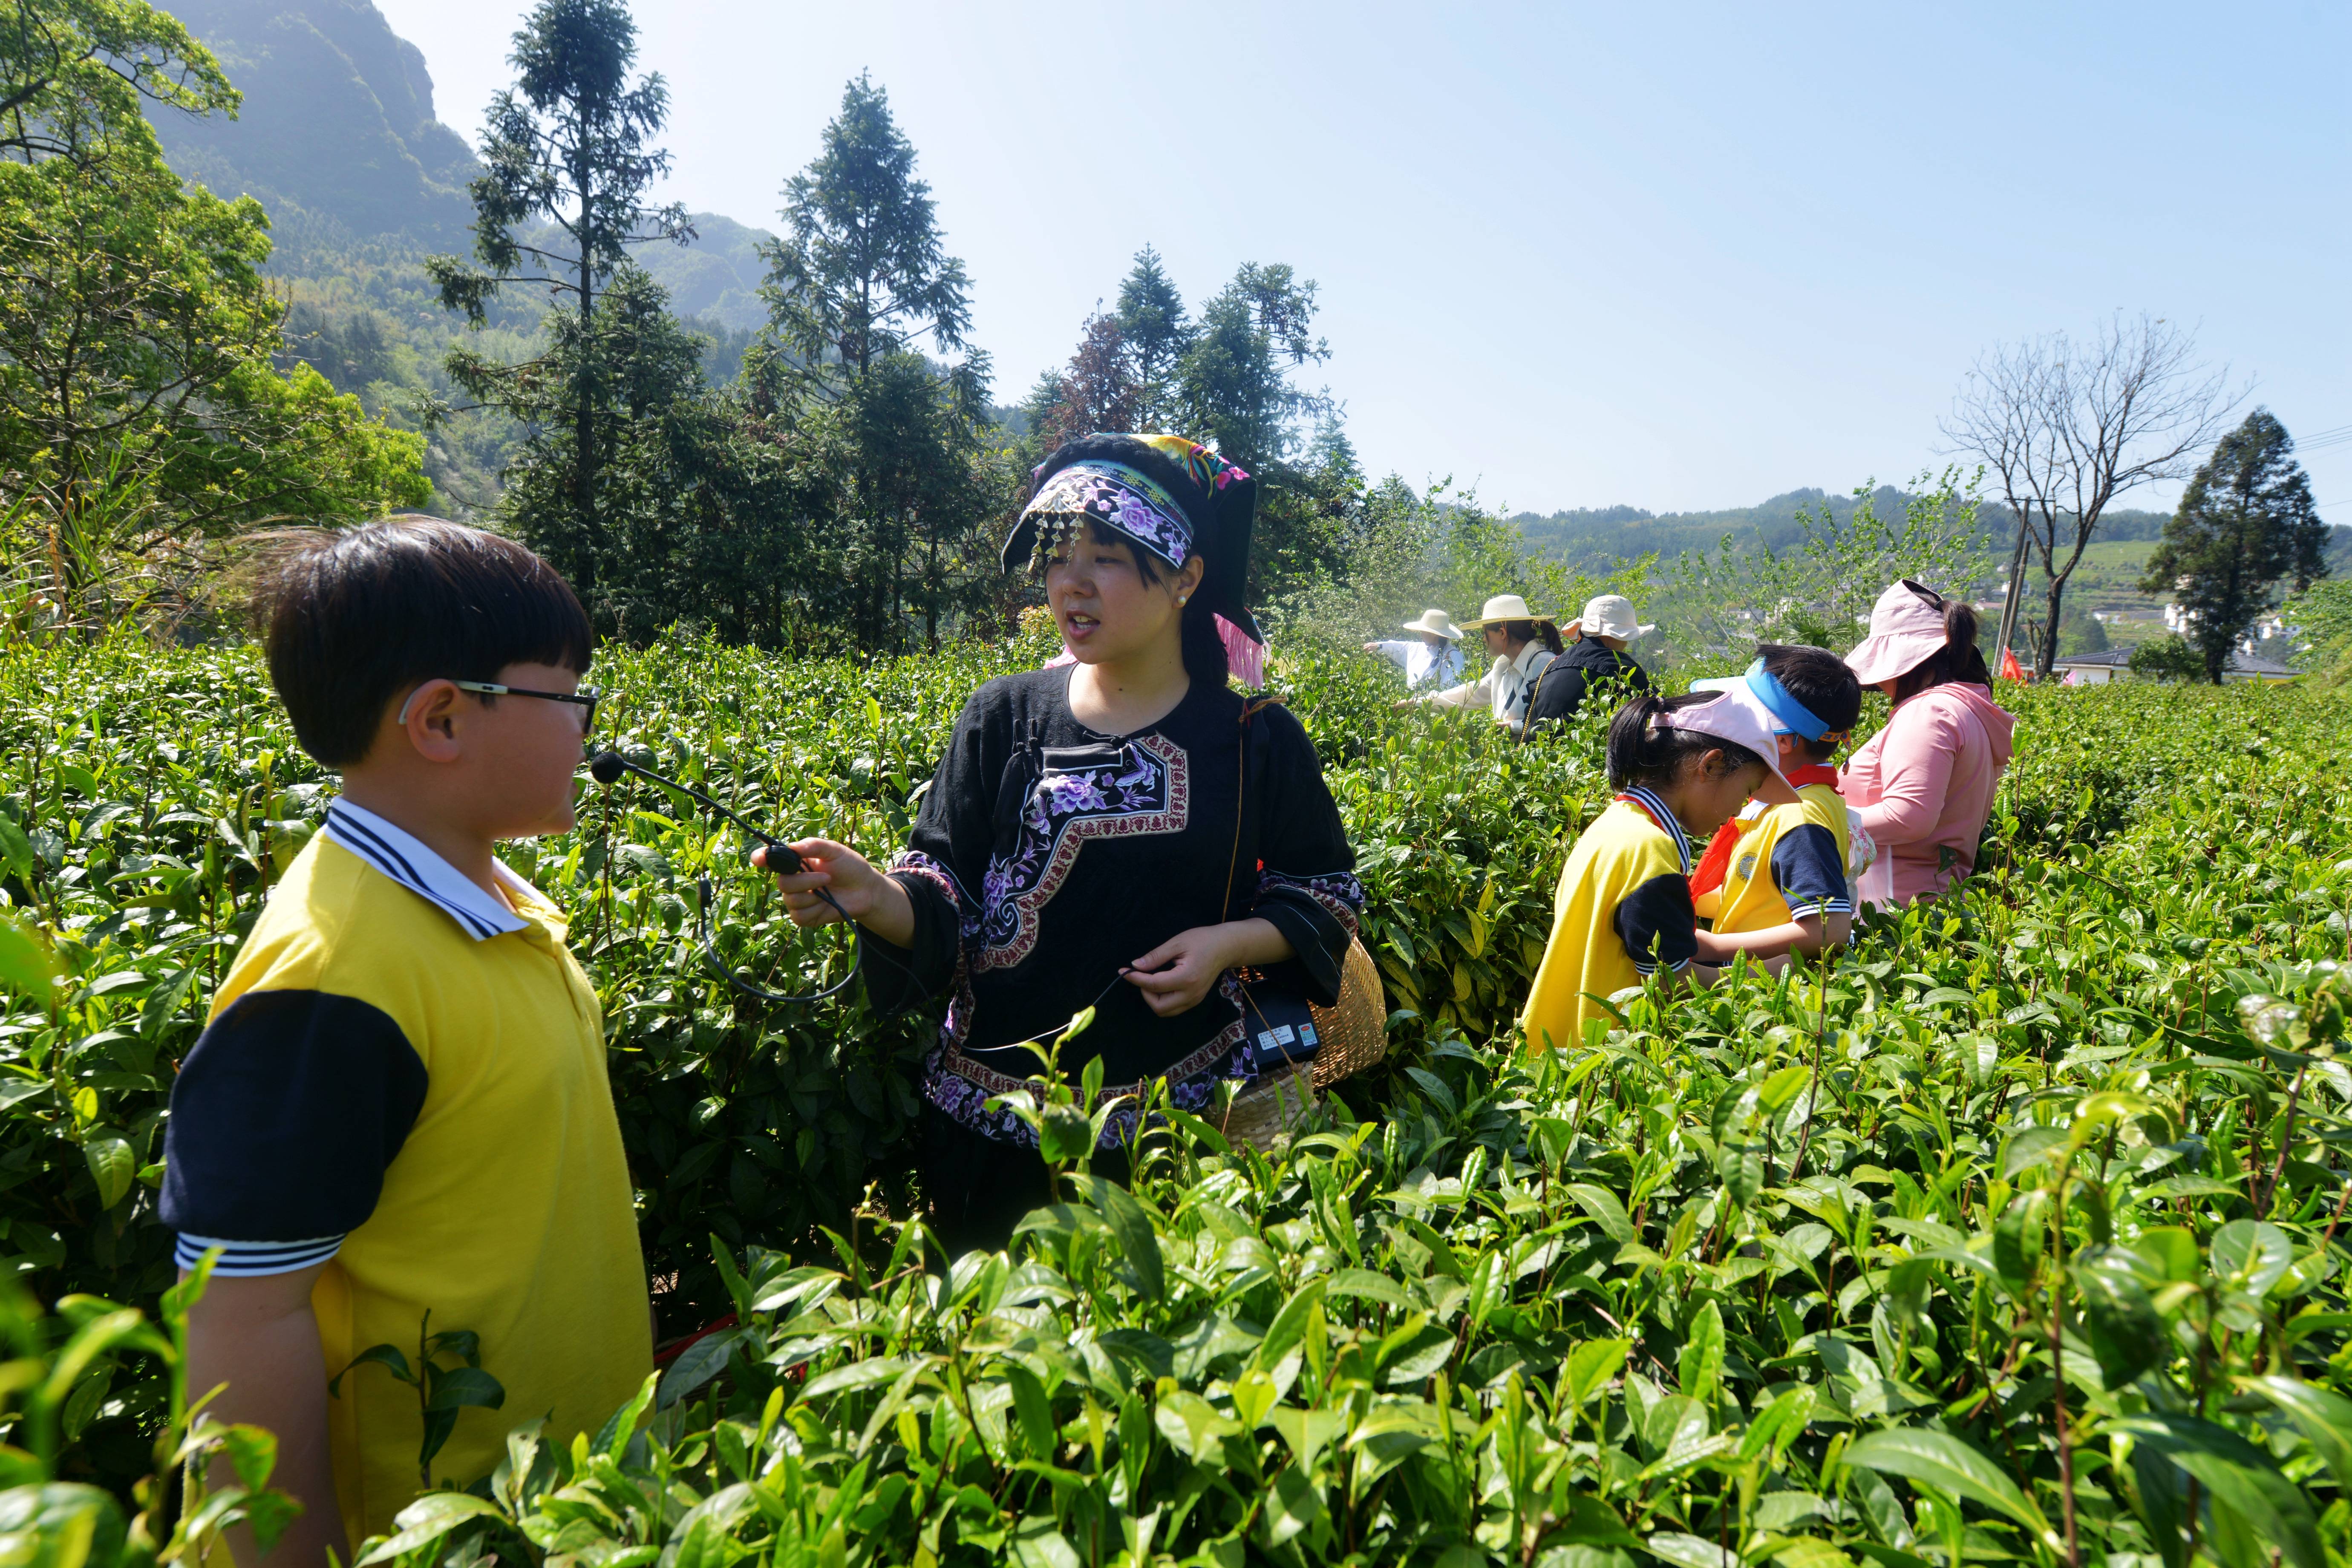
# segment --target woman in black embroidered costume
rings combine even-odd
[[[838,917],[812,890],[826,887],[868,937],[894,950],[863,970],[869,994],[884,1007],[944,993],[950,1007],[925,1071],[918,1155],[933,1227],[950,1252],[1003,1245],[1022,1215],[1055,1198],[1027,1127],[985,1104],[1036,1070],[1024,1041],[1052,1038],[1075,1013],[1095,1002],[1097,1021],[1063,1048],[1070,1079],[1099,1056],[1108,1095],[1163,1078],[1180,1109],[1207,1109],[1220,1082],[1252,1079],[1265,1066],[1243,1024],[1234,970],[1255,966],[1326,1005],[1335,1001],[1361,896],[1340,822],[1307,733],[1279,705],[1249,704],[1231,688],[1221,627],[1264,641],[1241,596],[1255,492],[1250,476],[1182,437],[1096,435],[1066,444],[1043,464],[1004,561],[1043,565],[1049,604],[1076,662],[989,681],[964,706],[905,850],[884,871],[827,839],[795,843],[809,869],[778,880],[795,921],[814,926]],[[1096,1168],[1121,1174],[1132,1107],[1112,1119]]]

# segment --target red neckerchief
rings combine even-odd
[[[1695,897],[1723,888],[1726,882],[1734,850],[1746,825],[1736,815],[1719,826],[1692,875],[1691,887]]]
[[[1785,774],[1788,783],[1794,788],[1813,784],[1826,784],[1834,791],[1839,791],[1839,772],[1835,766],[1825,764],[1810,764],[1789,769]]]

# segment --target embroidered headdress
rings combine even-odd
[[[1265,637],[1241,599],[1254,517],[1255,482],[1246,472],[1182,436],[1095,434],[1064,444],[1033,472],[1033,493],[1005,546],[1003,563],[1008,571],[1050,560],[1072,533],[1087,521],[1111,531],[1174,568],[1196,552],[1204,557],[1207,570],[1200,592],[1213,611],[1253,641],[1262,643]]]

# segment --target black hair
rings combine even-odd
[[[1897,703],[1935,686],[1957,681],[1990,688],[1991,677],[1979,642],[1979,622],[1973,605],[1959,600],[1948,600],[1924,585],[1910,580],[1903,580],[1902,584],[1942,614],[1946,633],[1946,646],[1896,679],[1893,698]]]
[[[1673,714],[1712,702],[1719,693],[1696,690],[1669,698],[1650,694],[1626,702],[1611,721],[1606,746],[1606,761],[1612,787],[1621,790],[1636,785],[1655,789],[1670,787],[1710,750],[1721,752],[1725,773],[1749,766],[1767,767],[1766,760],[1744,745],[1717,736],[1671,726]]]
[[[1529,620],[1515,620],[1500,623],[1507,640],[1522,644],[1540,640],[1551,654],[1558,656],[1564,653],[1564,645],[1556,626],[1550,623]]]
[[[273,684],[304,750],[324,767],[344,767],[365,759],[389,703],[421,682],[438,678],[488,681],[513,663],[542,663],[584,673],[593,656],[593,634],[585,612],[565,579],[538,555],[513,541],[445,520],[412,516],[341,530],[295,530],[268,535],[251,613],[262,633]]]
[[[1228,682],[1231,671],[1228,651],[1216,627],[1215,614],[1204,592],[1197,591],[1182,607],[1180,617],[1180,646],[1182,666],[1192,679],[1222,689]],[[1089,519],[1087,527],[1097,544],[1126,548],[1135,563],[1139,579],[1148,586],[1160,582],[1164,560],[1115,531]],[[1201,556],[1206,566],[1206,559],[1196,544],[1187,557]]]
[[[1763,644],[1756,649],[1767,673],[1776,679],[1801,705],[1823,722],[1832,734],[1851,731],[1860,719],[1863,690],[1851,668],[1840,657],[1824,648],[1811,646]],[[1813,741],[1801,735],[1794,737],[1802,753],[1813,763],[1823,763],[1834,755],[1840,742],[1835,740]]]

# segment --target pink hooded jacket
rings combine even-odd
[[[1842,791],[1879,847],[1879,856],[1861,879],[1857,899],[1885,907],[1901,907],[1923,896],[1939,895],[1973,868],[1975,854],[2001,774],[2012,754],[2013,716],[1994,703],[1985,687],[1949,681],[1923,690],[1897,705],[1886,726],[1855,751],[1843,773]]]

